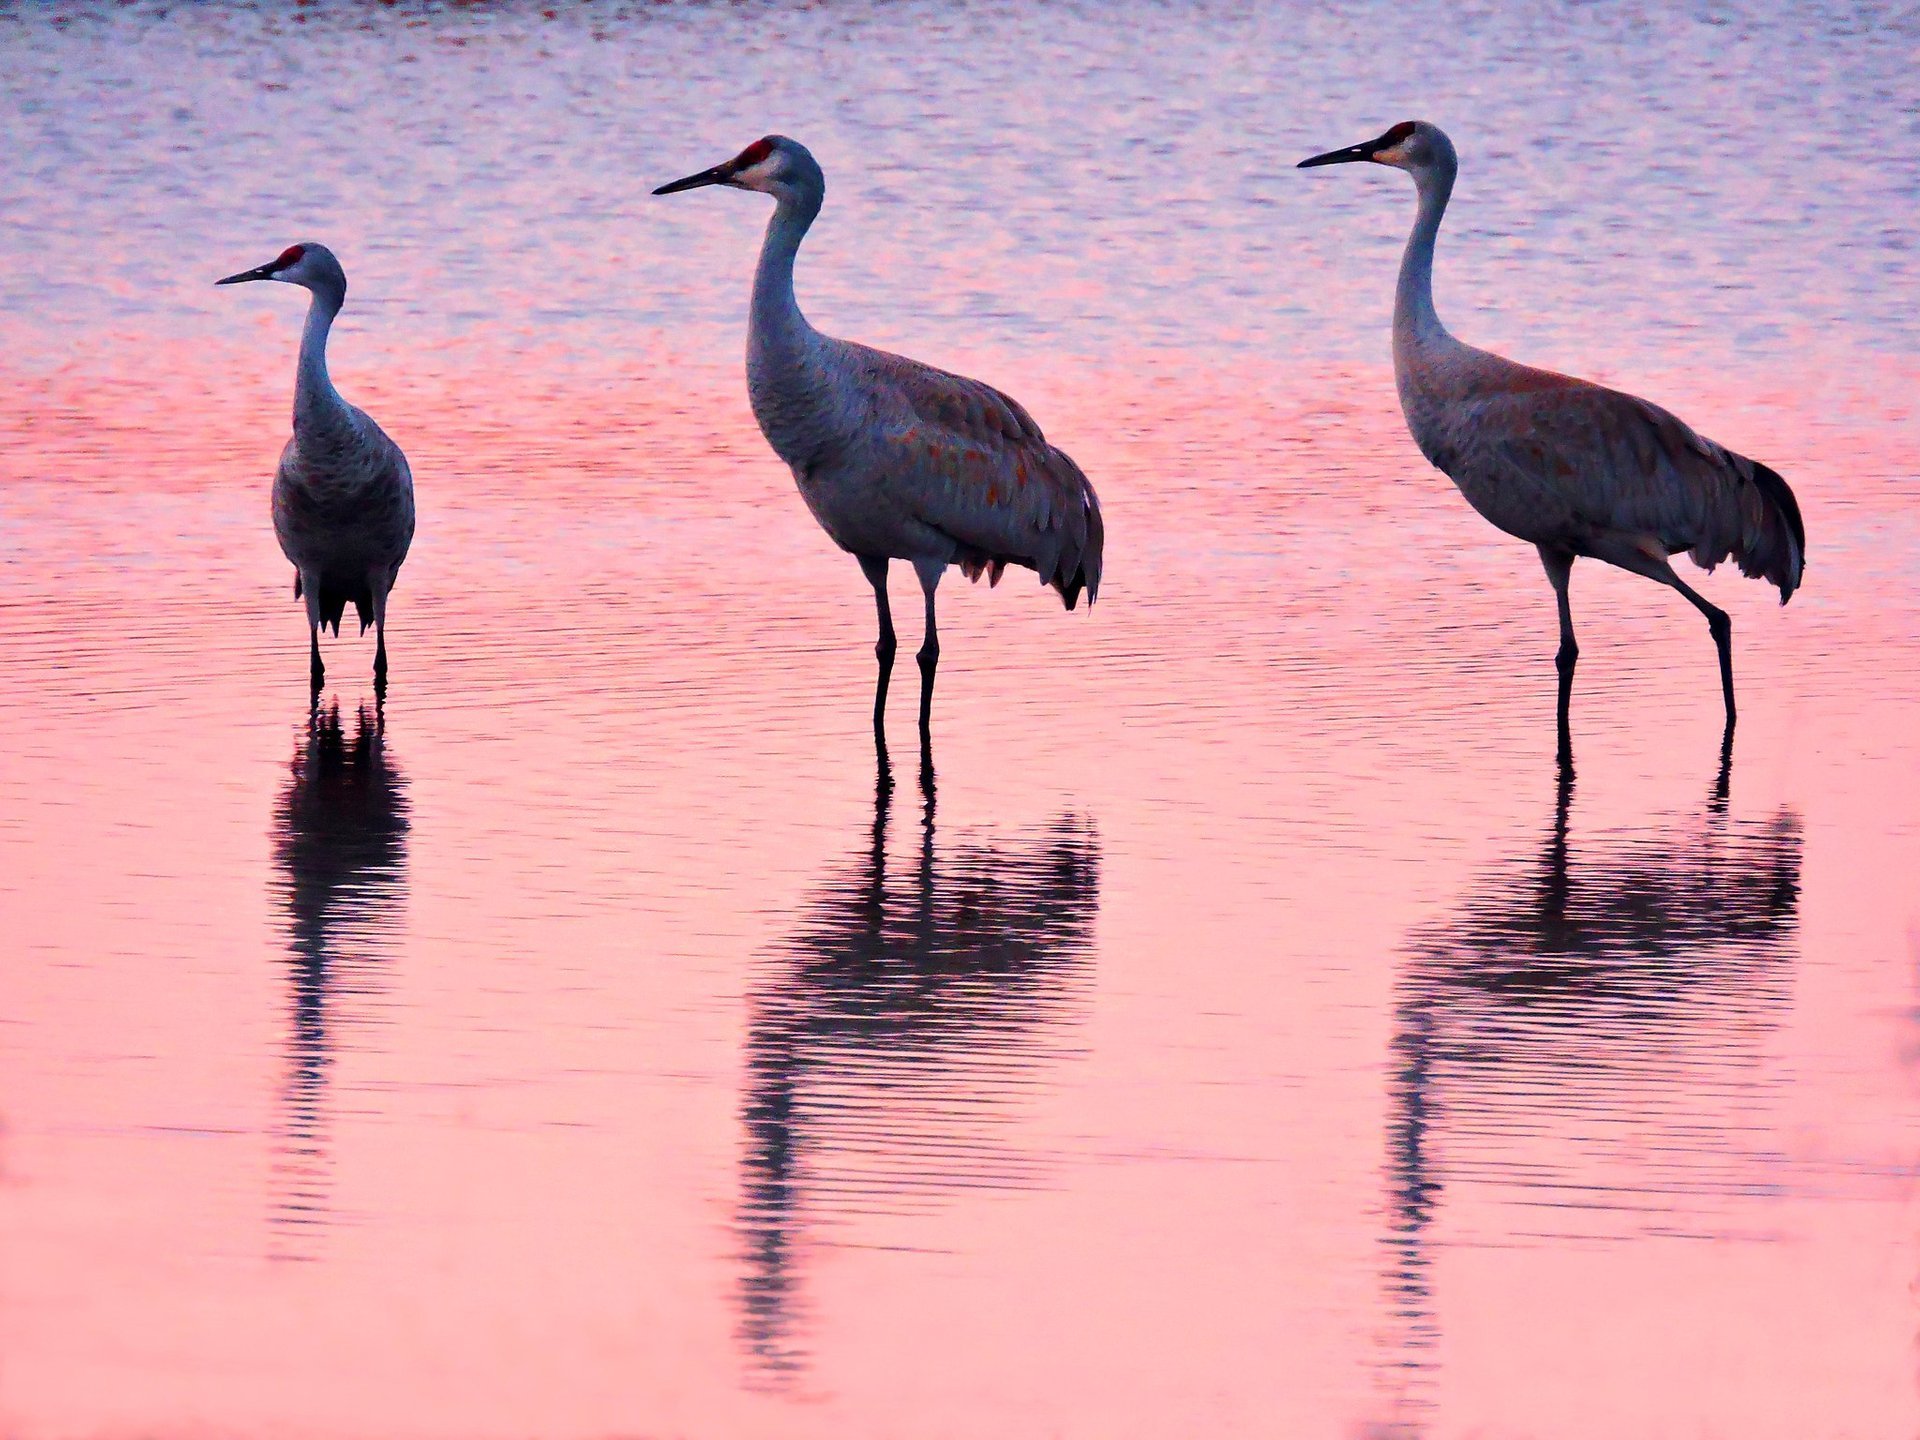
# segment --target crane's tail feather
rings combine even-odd
[[[1779,587],[1783,606],[1800,583],[1804,568],[1806,543],[1803,519],[1795,496],[1784,478],[1765,464],[1753,462],[1752,484],[1763,500],[1776,528],[1784,527],[1787,544],[1786,564],[1767,567],[1764,571],[1742,567],[1745,574],[1764,573],[1767,579]]]
[[[1799,585],[1804,567],[1805,533],[1797,501],[1785,480],[1768,466],[1723,449],[1724,462],[1737,482],[1731,491],[1722,490],[1703,539],[1690,551],[1693,559],[1707,569],[1730,556],[1745,576],[1764,579],[1778,588],[1784,605]]]
[[[997,585],[1006,565],[1015,564],[1036,570],[1042,584],[1056,589],[1068,610],[1074,609],[1083,591],[1091,604],[1097,599],[1102,567],[1104,528],[1098,505],[1090,486],[1081,481],[1084,498],[1079,525],[1062,525],[1057,519],[1048,527],[1038,555],[1001,555],[957,542],[953,561],[970,581],[977,581],[985,573],[991,586]]]
[[[357,589],[338,587],[323,575],[319,584],[318,607],[321,626],[337,636],[346,606],[350,603],[355,607],[362,635],[373,622],[373,600],[370,586],[362,582]]]
[[[1073,611],[1084,589],[1090,606],[1096,602],[1102,571],[1104,543],[1104,525],[1097,499],[1091,487],[1082,480],[1085,533],[1077,555],[1066,556],[1051,581],[1061,596],[1066,609]]]

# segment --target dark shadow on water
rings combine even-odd
[[[1639,1235],[1713,1235],[1716,1211],[1738,1196],[1771,1191],[1779,1175],[1771,1115],[1783,1078],[1767,1065],[1767,1038],[1789,1007],[1803,857],[1799,819],[1785,808],[1768,821],[1736,821],[1727,814],[1730,752],[1699,813],[1619,833],[1576,839],[1572,833],[1573,772],[1561,766],[1551,825],[1537,849],[1487,873],[1444,920],[1412,934],[1400,967],[1390,1068],[1386,1244],[1390,1420],[1365,1432],[1380,1437],[1420,1435],[1440,1326],[1431,1276],[1434,1225],[1448,1191],[1474,1187],[1503,1205],[1503,1226],[1484,1242],[1525,1245]]]
[[[278,1128],[274,1206],[275,1258],[312,1259],[319,1231],[329,1220],[328,1076],[338,1050],[341,1001],[368,994],[394,949],[405,908],[408,811],[405,780],[387,753],[383,722],[377,711],[360,708],[350,738],[340,722],[338,705],[313,709],[294,751],[289,778],[276,806],[273,826],[275,889],[286,918],[286,968],[291,991],[286,1074]]]
[[[1039,1183],[1046,1161],[1019,1148],[1007,1131],[1069,1049],[1064,1033],[1082,1015],[1090,986],[1100,851],[1091,825],[1071,815],[1024,833],[957,841],[937,835],[932,767],[923,761],[917,803],[896,802],[894,778],[882,751],[870,828],[850,855],[823,878],[801,909],[790,938],[765,959],[749,1001],[742,1191],[737,1224],[741,1240],[740,1331],[756,1386],[781,1388],[805,1367],[803,1277],[809,1248],[866,1216],[910,1212],[966,1188],[1014,1189]]]

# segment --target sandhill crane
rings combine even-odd
[[[1577,654],[1567,590],[1575,557],[1590,556],[1673,587],[1704,614],[1717,645],[1728,733],[1736,721],[1729,617],[1679,579],[1667,558],[1682,551],[1707,570],[1731,556],[1744,574],[1775,584],[1784,604],[1801,581],[1806,537],[1797,503],[1787,483],[1773,470],[1704,438],[1667,411],[1636,397],[1554,372],[1524,366],[1457,341],[1441,324],[1431,299],[1434,244],[1458,169],[1454,147],[1442,129],[1424,122],[1401,122],[1373,141],[1310,157],[1299,168],[1367,161],[1406,170],[1416,182],[1420,208],[1400,268],[1393,324],[1395,373],[1402,409],[1416,443],[1430,462],[1452,479],[1472,506],[1499,529],[1535,544],[1557,598],[1560,629],[1558,714],[1562,752],[1570,750],[1568,711]]]
[[[358,612],[362,635],[370,623],[376,628],[375,689],[384,692],[388,665],[384,634],[388,595],[408,551],[415,526],[413,484],[406,456],[365,413],[345,402],[329,380],[325,351],[330,326],[344,304],[347,282],[338,260],[324,245],[294,244],[269,263],[217,281],[223,285],[270,279],[303,286],[311,295],[298,362],[291,438],[283,450],[272,491],[273,521],[281,549],[296,570],[294,597],[304,598],[310,631],[310,682],[317,691],[325,678],[317,637],[321,626],[330,624],[336,636],[344,609],[350,601]]]
[[[777,201],[760,254],[751,300],[747,364],[749,396],[758,423],[774,451],[789,465],[810,512],[834,542],[856,557],[875,593],[879,626],[875,737],[884,735],[884,707],[896,643],[885,584],[891,558],[912,562],[925,595],[926,633],[917,658],[922,672],[919,729],[926,738],[938,651],[934,592],[949,563],[976,580],[984,571],[995,584],[1008,563],[1032,567],[1072,610],[1083,590],[1093,602],[1101,574],[1103,528],[1095,492],[1073,460],[1050,444],[1020,404],[985,384],[816,331],[794,300],[793,267],[799,245],[822,206],[826,186],[821,168],[804,145],[778,135],[763,137],[723,164],[659,187],[656,196],[717,184],[767,193]]]

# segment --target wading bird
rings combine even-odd
[[[1096,494],[1073,460],[1051,445],[1020,404],[983,383],[820,333],[803,316],[793,294],[793,267],[799,245],[823,204],[823,171],[805,146],[785,137],[769,135],[723,164],[657,188],[656,196],[717,184],[770,194],[777,203],[762,246],[751,299],[747,367],[751,407],[770,446],[791,469],[806,505],[832,540],[857,559],[876,596],[879,628],[874,728],[882,738],[886,697],[896,642],[885,583],[891,558],[912,563],[925,595],[925,640],[917,656],[922,678],[918,725],[927,736],[938,651],[934,592],[948,564],[958,564],[971,580],[986,572],[994,584],[1009,563],[1030,567],[1073,609],[1083,590],[1092,603],[1101,577],[1103,530]]]
[[[404,454],[367,414],[345,402],[329,380],[325,352],[328,333],[346,298],[346,279],[338,260],[325,246],[294,244],[266,265],[221,279],[219,285],[271,279],[302,286],[311,294],[298,360],[292,435],[281,455],[272,493],[273,521],[281,549],[296,571],[294,596],[305,600],[310,636],[311,685],[317,690],[325,680],[317,634],[327,624],[337,636],[345,605],[355,605],[363,635],[369,623],[376,628],[375,687],[384,692],[388,665],[384,634],[388,597],[415,533],[415,508],[411,473]]]
[[[1674,588],[1703,613],[1717,647],[1729,733],[1735,720],[1730,618],[1677,577],[1667,558],[1682,551],[1707,570],[1731,556],[1744,574],[1778,586],[1783,605],[1801,581],[1806,537],[1797,503],[1787,483],[1771,469],[1706,439],[1671,414],[1647,401],[1582,380],[1518,364],[1456,340],[1436,317],[1431,284],[1435,241],[1457,172],[1456,152],[1443,130],[1424,122],[1400,122],[1375,140],[1302,160],[1299,168],[1367,161],[1406,170],[1415,180],[1420,205],[1399,273],[1393,324],[1395,374],[1403,412],[1416,443],[1430,462],[1452,479],[1471,505],[1495,527],[1536,545],[1557,599],[1560,629],[1558,714],[1562,752],[1570,750],[1569,709],[1577,653],[1567,588],[1574,559],[1591,556]]]

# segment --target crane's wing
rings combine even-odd
[[[1780,588],[1783,604],[1800,582],[1806,540],[1797,501],[1784,479],[1768,467],[1705,438],[1667,410],[1635,396],[1543,371],[1539,383],[1503,388],[1468,402],[1472,415],[1458,432],[1478,454],[1471,458],[1517,481],[1553,491],[1579,525],[1595,531],[1656,538],[1669,554],[1685,551],[1706,570],[1731,557],[1745,575],[1763,577]]]
[[[952,538],[959,548],[957,559],[971,579],[986,571],[994,583],[1009,562],[1029,566],[1073,608],[1083,588],[1091,601],[1097,597],[1102,565],[1103,527],[1097,497],[1086,477],[1066,453],[1049,444],[1033,419],[1016,401],[988,385],[871,348],[849,345],[854,363],[864,371],[877,408],[875,434],[900,502],[924,523]]]

